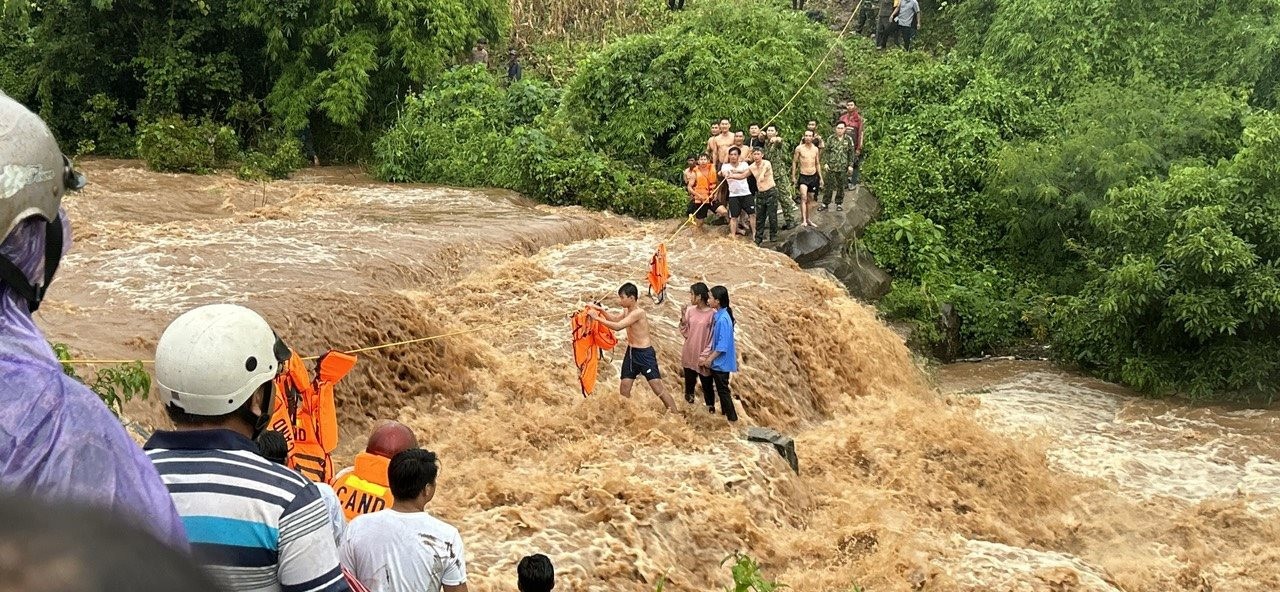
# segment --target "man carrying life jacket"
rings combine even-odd
[[[399,422],[387,420],[379,423],[371,434],[364,452],[357,455],[353,467],[344,470],[333,480],[333,487],[342,506],[345,517],[349,521],[358,516],[390,508],[394,501],[389,485],[388,470],[390,459],[402,451],[418,447],[416,437],[411,429]]]

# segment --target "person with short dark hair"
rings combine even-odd
[[[650,333],[650,323],[644,310],[638,305],[638,289],[635,284],[629,282],[622,285],[618,291],[619,301],[624,313],[615,316],[594,305],[589,312],[589,316],[614,331],[627,331],[627,347],[622,360],[620,395],[629,399],[636,377],[643,376],[651,389],[662,401],[668,412],[673,413],[677,411],[674,401],[667,392],[662,382],[656,352],[652,345]]]
[[[758,214],[751,217],[751,226],[755,241],[758,246],[762,245],[767,234],[770,241],[776,240],[778,227],[777,221],[778,203],[778,195],[774,172],[772,163],[766,159],[762,148],[758,147],[753,149],[754,155],[753,161],[750,166],[753,178],[757,180],[757,192],[755,196],[755,204]],[[762,216],[758,221],[757,216]]]
[[[508,52],[507,78],[509,83],[520,81],[522,78],[522,67],[519,61],[518,53],[516,49],[512,48]]]
[[[555,581],[554,568],[551,561],[545,554],[534,554],[522,558],[517,567],[517,587],[520,592],[551,592],[555,587]]]
[[[227,589],[242,592],[344,592],[350,590],[339,567],[335,537],[329,525],[327,509],[317,485],[295,471],[260,457],[255,440],[267,427],[272,407],[273,383],[291,352],[259,314],[238,305],[218,304],[195,308],[174,320],[162,334],[156,347],[154,377],[161,401],[176,429],[156,432],[143,447],[168,488],[191,541],[194,557]]]
[[[131,523],[99,508],[63,501],[55,505],[24,496],[20,497],[7,493],[0,495],[0,565],[0,574],[4,575],[0,590],[56,592],[220,592],[209,575],[184,553]]]
[[[471,64],[480,64],[487,68],[489,63],[488,43],[486,39],[480,37],[477,41],[472,51],[471,58]]]
[[[721,405],[721,411],[730,422],[737,422],[737,416],[730,389],[730,374],[738,371],[735,340],[734,335],[736,323],[731,306],[727,288],[719,285],[710,289],[712,307],[716,310],[712,328],[711,342],[699,363],[711,369],[715,392]],[[705,402],[709,412],[715,413],[715,397],[707,394]]]
[[[388,466],[388,478],[394,501],[392,508],[357,517],[349,525],[341,547],[342,564],[372,592],[466,592],[468,588],[464,546],[457,528],[430,515],[425,508],[436,494],[439,463],[435,453],[418,447],[395,454]]]
[[[721,166],[720,173],[728,188],[728,200],[726,205],[719,208],[718,213],[722,216],[726,217],[729,223],[729,234],[730,238],[736,238],[740,223],[746,229],[754,220],[755,204],[749,181],[751,174],[750,166],[741,160],[741,147],[734,146],[729,149],[728,162]]]

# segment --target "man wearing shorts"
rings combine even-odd
[[[622,362],[620,389],[621,396],[629,398],[635,381],[638,377],[643,376],[651,389],[662,401],[669,413],[675,413],[677,409],[672,398],[668,395],[662,382],[656,354],[651,342],[650,327],[646,312],[638,306],[638,287],[634,284],[629,282],[622,285],[618,290],[619,302],[624,311],[621,315],[613,315],[595,307],[588,314],[610,329],[616,331],[625,330],[627,335],[627,346]]]
[[[746,163],[740,162],[740,149],[736,147],[731,147],[728,156],[729,161],[721,167],[720,174],[725,179],[728,190],[728,198],[727,207],[720,208],[720,214],[728,216],[730,237],[736,237],[740,218],[745,214],[747,218],[742,221],[748,224],[754,224],[755,204],[748,180],[751,174],[750,168]]]
[[[816,199],[822,181],[822,173],[820,163],[820,149],[814,145],[814,132],[806,130],[802,142],[795,150],[792,161],[792,180],[799,191],[802,226],[817,227],[810,219],[810,198]]]

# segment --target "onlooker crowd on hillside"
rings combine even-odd
[[[832,209],[843,211],[846,190],[851,190],[859,183],[865,133],[865,124],[856,104],[849,100],[825,139],[816,119],[809,121],[798,142],[792,147],[780,134],[776,125],[750,124],[746,132],[734,131],[729,117],[714,121],[703,153],[688,156],[682,182],[689,197],[687,213],[698,228],[716,218],[726,222],[730,236],[746,236],[759,245],[777,240],[779,230],[789,230],[797,225],[815,227],[814,214]]]

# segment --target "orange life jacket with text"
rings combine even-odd
[[[588,316],[588,309],[585,308],[572,317],[571,323],[575,364],[578,370],[580,386],[584,397],[593,392],[596,384],[599,363],[603,350],[612,350],[617,344],[617,339],[612,330]]]
[[[355,356],[331,350],[317,360],[316,375],[313,380],[300,357],[294,352],[285,364],[285,369],[275,380],[275,396],[270,427],[284,435],[289,446],[287,464],[313,481],[328,483],[333,477],[331,454],[338,444],[338,427],[334,389],[337,383],[350,372],[357,360]]]
[[[363,452],[356,456],[353,470],[342,475],[333,481],[332,485],[341,504],[345,517],[349,521],[358,516],[374,512],[391,507],[394,500],[389,487],[388,470],[390,459],[369,453]]]
[[[667,252],[664,244],[659,244],[655,253],[652,257],[650,263],[647,277],[648,279],[650,296],[656,298],[656,303],[661,304],[665,299],[665,292],[671,274],[669,270],[667,258]]]

